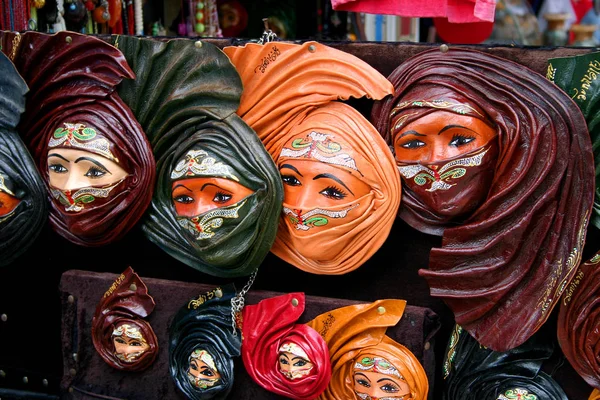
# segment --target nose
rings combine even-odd
[[[290,205],[294,209],[302,211],[306,211],[314,208],[315,202],[315,198],[318,194],[310,190],[310,186],[302,186],[304,187],[295,190],[293,194],[289,193],[285,193],[284,198],[284,202]]]
[[[76,174],[70,173],[64,185],[64,186],[63,190],[69,190],[71,191],[79,189],[85,187],[90,186],[88,180],[84,177],[82,177]]]
[[[212,209],[217,208],[214,203],[209,202],[204,199],[205,198],[199,197],[194,204],[193,212],[193,216],[196,216],[204,213]]]
[[[291,370],[291,366],[288,364],[280,364],[280,368],[282,371],[289,372]]]

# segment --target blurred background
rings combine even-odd
[[[429,2],[358,0],[88,0],[14,0],[1,2],[2,14],[1,29],[18,31],[33,30],[52,33],[61,30],[68,30],[91,34],[123,34],[132,35],[258,39],[267,26],[281,39],[292,40],[372,41],[383,42],[430,42],[472,44],[507,44],[521,46],[574,46],[595,47],[600,45],[600,0],[484,0],[470,1],[472,6],[454,10],[424,6],[420,3],[441,4],[445,1]]]

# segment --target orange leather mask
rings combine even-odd
[[[428,388],[428,382],[426,373],[416,357],[405,347],[385,335],[387,328],[396,325],[402,316],[406,304],[405,300],[379,300],[369,304],[362,304],[343,307],[320,315],[306,324],[319,332],[328,344],[331,360],[332,374],[330,384],[322,395],[317,399],[324,400],[351,399],[357,398],[354,375],[357,363],[366,358],[377,359],[383,359],[392,365],[387,369],[395,372],[395,379],[403,382],[403,387],[408,387],[413,400],[427,400]],[[398,392],[385,395],[392,398],[407,393]]]
[[[393,92],[389,82],[371,66],[354,56],[315,42],[299,44],[271,42],[264,45],[248,44],[243,47],[228,47],[224,49],[241,75],[244,89],[238,113],[257,133],[279,168],[284,184],[284,204],[277,237],[270,251],[287,262],[307,272],[330,275],[347,273],[359,267],[377,251],[387,238],[400,204],[400,179],[392,153],[372,125],[360,112],[348,105],[337,101],[366,96],[377,100]]]

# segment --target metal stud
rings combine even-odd
[[[77,373],[76,369],[72,368],[73,369],[69,369],[71,370],[69,371],[72,376],[75,376]]]
[[[429,350],[431,346],[430,343],[431,342],[426,341],[428,342],[425,342],[424,346],[424,350]]]
[[[70,36],[66,36],[65,40],[67,44],[70,44],[72,41],[72,37]]]
[[[377,309],[377,312],[380,314],[384,314],[386,311],[385,307],[381,306],[380,305]]]
[[[22,382],[26,384],[28,383],[28,378],[29,377],[25,376],[22,378]]]
[[[440,45],[440,50],[443,54],[444,53],[448,52],[449,48],[447,44],[444,44]]]
[[[77,362],[78,360],[78,353],[74,353],[72,354],[73,360]]]
[[[5,371],[1,370],[0,371],[0,378],[5,378],[6,376],[6,375]]]
[[[221,289],[216,289],[215,291],[215,295],[217,298],[221,298],[223,294]]]
[[[73,387],[69,387],[68,390],[69,393],[73,393],[74,389],[73,391]]]
[[[195,45],[196,48],[202,48],[203,44],[199,39],[198,41],[196,41],[194,45]]]
[[[136,291],[137,289],[137,287],[135,283],[132,283],[129,288],[130,288],[131,291]]]
[[[316,46],[311,44],[308,48],[309,52],[314,53],[316,50]]]
[[[70,303],[74,303],[74,299],[75,300],[73,295],[69,295],[68,298],[68,302]]]
[[[43,379],[42,382],[43,386],[45,387],[49,386],[47,385],[49,384],[47,379]]]
[[[0,314],[0,319],[2,322],[6,322],[7,320],[7,314],[2,314],[1,316]]]
[[[298,299],[294,298],[291,301],[292,306],[296,307],[299,304]]]

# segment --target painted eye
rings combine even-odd
[[[281,359],[279,360],[281,364],[287,365],[289,364],[287,360],[288,359],[283,358],[279,358]]]
[[[328,198],[335,200],[340,200],[344,199],[347,195],[344,191],[337,187],[333,186],[330,186],[318,193],[323,195]]]
[[[174,201],[184,204],[190,204],[194,202],[194,198],[190,197],[192,196],[184,195],[180,195],[173,198]]]
[[[357,379],[356,382],[360,385],[368,388],[371,387],[370,383],[367,381],[363,379]]]
[[[190,363],[190,368],[194,370],[195,371],[199,370],[198,369],[196,364],[192,363],[191,365]]]
[[[141,346],[143,345],[139,342],[135,341],[133,342],[132,343],[131,341],[130,346]]]
[[[212,370],[207,367],[204,367],[201,372],[203,375],[211,377],[215,375]]]
[[[471,136],[466,136],[458,134],[457,134],[455,135],[454,135],[449,144],[451,146],[458,147],[463,146],[475,140],[475,137]]]
[[[305,360],[300,360],[296,362],[295,362],[293,366],[300,367],[301,367],[307,364],[307,361]]]
[[[213,200],[213,202],[218,203],[224,203],[228,201],[233,197],[231,196],[233,195],[222,192],[217,192],[214,197]]]
[[[388,393],[395,393],[399,391],[399,388],[392,384],[389,384],[389,383],[382,386],[381,385],[381,390]]]
[[[422,147],[426,145],[424,142],[415,139],[404,143],[400,145],[402,148],[409,149],[416,149]]]
[[[301,182],[295,177],[291,175],[282,175],[282,180],[284,184],[291,186],[301,186]]]
[[[103,176],[108,172],[95,167],[91,167],[86,173],[85,176],[90,178],[93,179],[101,178]]]
[[[115,341],[118,343],[123,344],[127,344],[124,340],[120,338],[116,338]]]
[[[58,164],[52,164],[48,166],[49,170],[55,173],[64,173],[68,172],[68,169],[63,166],[64,165]]]

